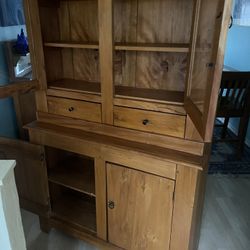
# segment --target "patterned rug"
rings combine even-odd
[[[227,142],[215,142],[212,146],[212,151],[210,159],[209,168],[209,174],[230,174],[234,175],[243,174],[250,174],[250,148],[246,146],[245,145],[244,151],[241,158],[239,159],[237,155],[237,143]],[[221,128],[217,127],[216,126],[214,133],[214,139],[219,138],[221,130]],[[230,137],[236,136],[232,133],[228,133]]]

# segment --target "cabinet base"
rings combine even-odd
[[[61,220],[56,218],[47,218],[39,216],[40,226],[41,230],[46,233],[49,233],[52,228],[54,228],[63,232],[75,238],[79,239],[99,248],[101,250],[119,250],[121,249],[113,245],[98,238],[94,235],[85,231],[83,231],[80,227],[72,225]]]

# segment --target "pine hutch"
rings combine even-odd
[[[225,44],[231,11],[231,0],[24,0],[30,47],[34,74],[37,120],[25,126],[29,133],[29,141],[22,146],[23,157],[26,161],[16,172],[21,205],[39,215],[42,230],[48,231],[52,228],[57,228],[95,245],[101,249],[154,250],[197,250],[209,153],[221,76]]]

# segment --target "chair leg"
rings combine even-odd
[[[242,154],[244,149],[245,141],[246,136],[248,127],[249,120],[249,116],[248,115],[244,115],[246,116],[241,117],[239,127],[238,137],[239,139],[238,154],[240,158]]]
[[[225,118],[222,131],[221,136],[222,140],[223,139],[226,137],[228,126],[229,121],[229,117],[225,117]]]

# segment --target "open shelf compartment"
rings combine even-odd
[[[93,159],[80,155],[73,153],[57,149],[51,148],[47,148],[46,150],[48,166],[48,177],[50,182],[66,187],[79,192],[83,193],[92,197],[95,197],[95,180],[94,161]]]
[[[43,40],[46,46],[75,46],[85,44],[91,44],[95,46],[98,44],[99,38],[98,15],[98,0],[71,1],[47,0],[39,0],[39,4],[41,27]]]
[[[187,53],[162,52],[124,51],[116,51],[115,56],[114,70],[115,88],[115,97],[132,99],[167,103],[175,105],[183,105],[184,101],[184,95],[186,78],[187,64]]]
[[[190,43],[193,12],[193,2],[184,0],[172,1],[160,0],[154,1],[134,0],[136,1],[122,0],[114,0],[113,12],[114,20],[114,27],[113,31],[114,43],[114,74],[115,96],[120,102],[122,98],[139,101],[164,103],[172,105],[183,105],[185,88],[186,83],[188,58]],[[180,19],[180,13],[184,14]],[[171,22],[168,20],[171,15]]]
[[[96,94],[100,95],[101,91],[100,86],[100,74],[99,55],[99,51],[94,49],[84,49],[52,47],[45,47],[44,50],[47,80],[48,84],[48,89],[66,90],[80,92],[84,92],[90,94]]]
[[[72,91],[79,91],[79,82],[86,85],[87,90],[90,85],[89,83],[100,83],[99,48],[99,37],[98,14],[98,0],[70,1],[63,1],[55,0],[51,1],[47,0],[39,0],[39,10],[41,25],[41,30],[44,48],[45,65],[48,88],[58,86],[57,82],[63,79],[71,79],[70,88],[68,82],[70,81],[64,81],[61,83]]]
[[[51,205],[52,217],[54,217],[64,221],[75,226],[80,227],[84,230],[88,231],[96,235],[96,208],[95,201],[94,197],[91,197],[84,194],[62,186],[50,182],[50,191]]]
[[[154,89],[138,88],[123,86],[116,86],[115,89],[115,97],[117,98],[121,98],[135,100],[146,101],[176,105],[183,105],[184,101],[184,92],[180,91],[171,91],[159,89]]]

